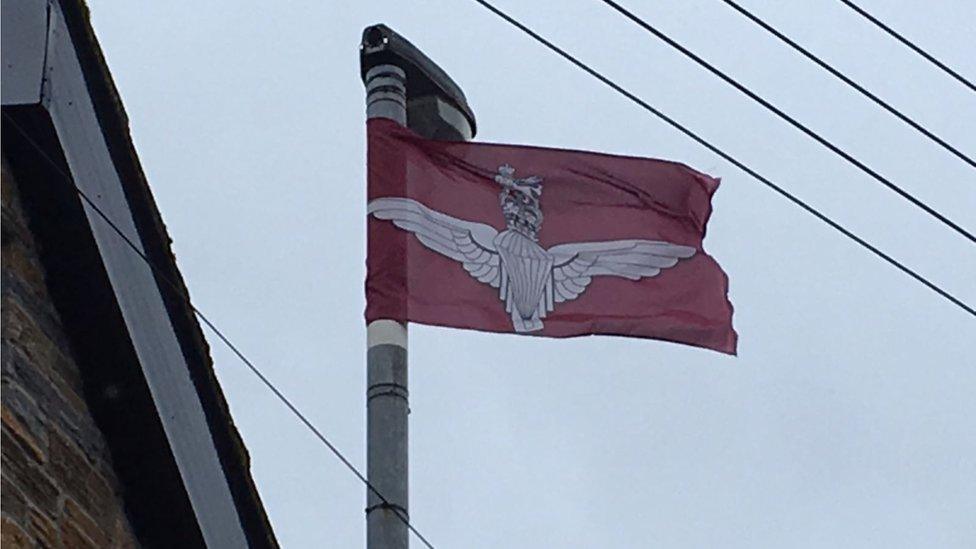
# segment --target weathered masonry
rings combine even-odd
[[[248,457],[213,372],[207,344],[188,302],[167,234],[132,143],[125,114],[81,0],[2,0],[2,313],[2,499],[0,521],[3,547],[256,547],[278,547],[250,474]],[[154,271],[79,194],[80,190],[157,266]]]

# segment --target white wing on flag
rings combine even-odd
[[[557,303],[573,300],[580,296],[591,282],[593,276],[618,276],[633,280],[656,276],[663,269],[673,267],[679,260],[692,257],[697,252],[695,248],[661,241],[639,240],[619,240],[615,241],[575,243],[552,246],[548,251],[555,259],[550,282],[551,287],[547,293]],[[552,311],[552,303],[546,307]]]
[[[424,246],[443,255],[461,263],[466,271],[474,278],[495,288],[500,286],[501,271],[499,254],[495,249],[493,241],[498,231],[489,225],[462,220],[433,210],[412,199],[393,197],[375,199],[369,202],[367,211],[378,219],[392,221],[397,227],[413,233]]]

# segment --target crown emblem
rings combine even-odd
[[[537,176],[517,178],[513,167],[506,164],[498,167],[494,180],[501,188],[499,201],[508,229],[500,231],[485,223],[458,219],[406,197],[385,197],[372,200],[368,207],[369,214],[379,219],[392,221],[395,226],[415,234],[425,247],[462,264],[464,270],[477,280],[496,289],[516,332],[531,332],[543,329],[543,319],[560,303],[577,299],[596,276],[611,276],[634,280],[658,275],[661,271],[695,255],[696,248],[660,241],[636,239],[566,243],[543,248],[537,241],[543,218],[540,203],[543,179]]]
[[[518,232],[537,242],[543,218],[540,201],[542,190],[542,178],[535,176],[520,178],[515,178],[515,170],[511,165],[506,164],[499,167],[494,179],[502,188],[499,198],[501,208],[508,228]]]

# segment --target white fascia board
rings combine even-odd
[[[207,546],[214,548],[241,548],[248,544],[204,411],[153,271],[87,203],[84,210],[176,463]],[[75,184],[138,246],[142,245],[121,181],[101,129],[72,40],[59,6],[55,1],[51,6],[47,61],[47,77],[42,100],[51,117]]]
[[[0,96],[2,96],[2,106],[40,104],[42,81],[47,35],[49,6],[45,0],[3,0],[0,4],[0,17],[4,23],[0,36],[0,65],[2,72],[0,80]]]

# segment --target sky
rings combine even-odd
[[[136,146],[194,301],[355,464],[365,470],[365,239],[365,112],[357,49],[363,27],[382,21],[412,41],[459,82],[478,118],[479,141],[560,147],[671,159],[722,178],[704,247],[729,274],[739,357],[664,342],[607,337],[552,340],[410,326],[410,511],[412,523],[438,548],[975,547],[976,532],[976,320],[521,34],[471,1],[275,2],[141,2],[89,0],[94,26],[124,102]],[[532,2],[498,0],[497,5],[963,300],[976,305],[976,247],[595,0]],[[810,63],[717,0],[627,2],[626,6],[970,231],[976,231],[976,171]],[[365,488],[209,333],[216,370],[252,460],[252,472],[279,540],[284,548],[364,547]],[[742,4],[969,155],[976,155],[976,95],[837,2],[741,0]],[[864,7],[971,79],[976,78],[975,4],[969,0],[861,0]]]

